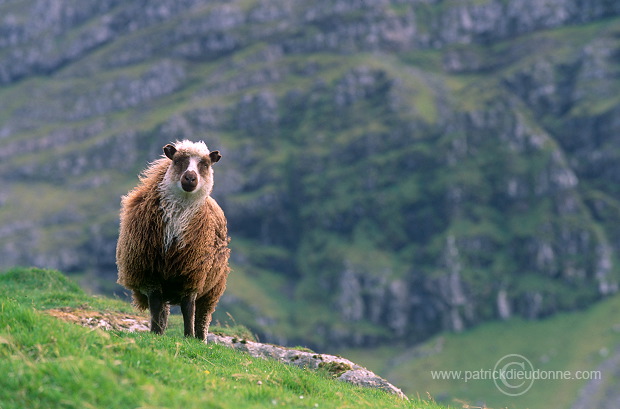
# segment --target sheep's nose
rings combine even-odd
[[[197,180],[198,178],[196,172],[192,171],[186,171],[181,179],[181,185],[183,189],[187,192],[191,192],[196,188],[197,184]]]
[[[193,172],[189,172],[185,173],[184,177],[187,182],[194,183],[196,179],[196,174]]]

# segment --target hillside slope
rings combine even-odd
[[[226,347],[184,339],[178,325],[166,336],[155,336],[149,333],[131,333],[84,328],[58,320],[43,312],[50,307],[79,306],[97,311],[128,310],[130,306],[120,301],[88,296],[73,283],[56,271],[35,269],[14,269],[0,275],[0,369],[3,374],[0,384],[0,404],[3,409],[26,408],[142,407],[227,408],[297,407],[322,408],[366,407],[442,409],[440,405],[416,400],[409,402],[380,391],[356,387],[330,379],[328,374],[283,365],[273,360],[258,359]]]
[[[619,167],[620,51],[620,3],[594,0],[374,1],[343,0],[299,1],[114,1],[29,0],[0,2],[0,142],[0,265],[37,265],[104,279],[100,290],[112,290],[119,198],[133,186],[147,162],[160,156],[162,145],[179,138],[203,139],[225,156],[216,169],[214,195],[229,217],[235,271],[219,312],[227,311],[270,341],[312,345],[371,345],[397,339],[411,343],[445,330],[459,331],[485,321],[512,317],[541,318],[563,310],[580,309],[618,290],[620,237]]]

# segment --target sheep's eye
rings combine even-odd
[[[175,155],[173,162],[175,166],[186,167],[189,163],[189,157],[185,156],[177,156]]]

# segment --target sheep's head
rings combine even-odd
[[[213,175],[212,164],[219,161],[221,157],[219,151],[214,151],[210,152],[204,142],[192,142],[185,140],[183,141],[165,145],[163,149],[165,156],[171,160],[171,163],[166,174],[165,178],[168,189],[177,189],[188,194],[200,192],[210,194],[213,186]]]

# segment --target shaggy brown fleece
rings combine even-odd
[[[166,225],[165,200],[160,187],[171,162],[167,157],[154,161],[141,176],[140,184],[122,199],[120,233],[117,248],[118,283],[133,291],[134,304],[141,309],[149,308],[148,293],[161,292],[167,310],[170,304],[179,304],[182,298],[193,293],[197,295],[196,300],[196,337],[204,339],[215,307],[226,286],[226,280],[229,272],[228,261],[230,251],[228,247],[227,222],[224,213],[215,200],[207,195],[197,207],[189,219],[182,238],[176,238],[167,247],[164,238]]]

